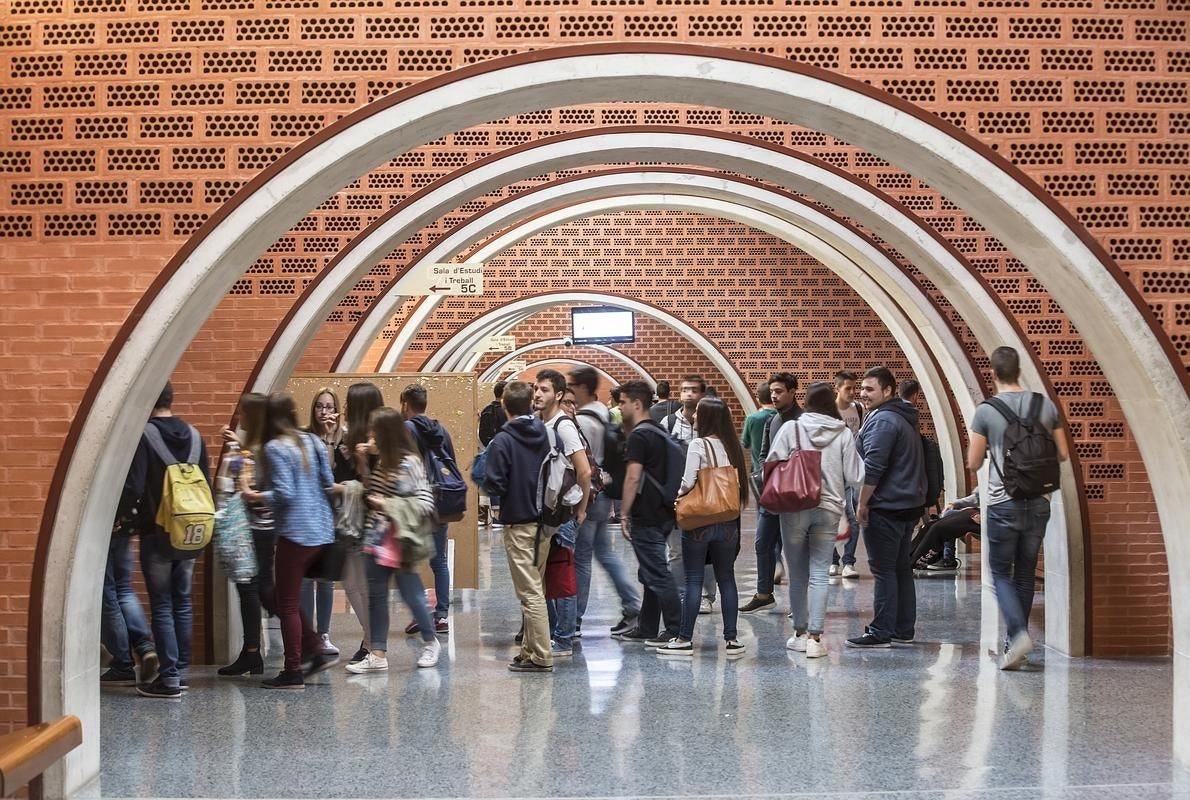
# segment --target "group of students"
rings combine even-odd
[[[618,499],[621,530],[637,557],[641,599],[638,607],[617,560],[609,568],[625,610],[611,637],[626,643],[639,643],[667,658],[693,655],[696,617],[710,611],[715,585],[721,599],[725,655],[742,656],[747,646],[738,638],[737,615],[773,606],[777,563],[786,560],[792,630],[785,647],[816,659],[828,654],[823,639],[829,577],[857,578],[854,549],[862,532],[873,578],[874,614],[862,634],[845,640],[849,648],[886,648],[915,642],[916,604],[913,567],[924,559],[952,568],[954,540],[980,528],[978,493],[953,502],[935,522],[927,512],[941,508],[942,468],[939,446],[920,431],[916,381],[898,382],[887,368],[873,367],[860,376],[844,371],[806,387],[804,405],[796,403],[797,377],[780,371],[757,389],[762,409],[747,417],[738,436],[729,409],[695,374],[681,380],[679,400],[658,399],[645,381],[630,381],[616,388],[613,398],[621,416],[623,472],[608,470],[609,460],[592,458],[589,442],[611,443],[609,415],[595,396],[596,375],[588,368],[538,373],[535,384],[515,381],[503,386],[500,404],[509,421],[492,436],[484,484],[500,514],[506,551],[523,617],[520,651],[508,667],[517,672],[551,672],[555,658],[572,654],[572,637],[582,633],[542,592],[550,572],[550,552],[575,546],[574,527],[598,529],[606,542],[607,509],[591,516],[591,474],[600,475],[600,492]],[[1069,456],[1060,416],[1052,401],[1021,388],[1019,354],[1004,346],[990,356],[997,396],[980,406],[973,420],[967,467],[976,472],[990,454],[985,535],[997,598],[1008,628],[1001,668],[1020,669],[1033,646],[1028,631],[1038,557],[1060,463]],[[793,510],[769,510],[759,503],[756,539],[758,586],[753,598],[740,608],[734,572],[740,545],[739,514],[704,525],[678,526],[674,508],[710,471],[727,464],[737,473],[738,509],[746,503],[751,485],[758,500],[766,494],[770,474],[801,451],[816,453],[814,498]],[[578,479],[573,518],[555,527],[542,522],[540,464],[558,455],[567,458]],[[590,576],[590,546],[578,561],[584,609]],[[584,427],[580,407],[602,422]],[[841,559],[835,542],[845,542]]]
[[[912,535],[939,494],[931,483],[917,409],[899,395],[896,380],[884,366],[809,385],[799,406],[796,375],[778,372],[757,391],[763,409],[748,417],[739,436],[730,410],[697,375],[682,379],[679,401],[657,410],[651,385],[633,380],[615,388],[613,408],[599,401],[597,372],[582,366],[565,375],[553,370],[497,388],[499,415],[472,476],[491,499],[523,617],[513,672],[551,672],[556,659],[571,655],[587,608],[593,564],[600,563],[619,594],[622,617],[609,634],[625,644],[639,643],[668,658],[694,654],[696,620],[719,590],[725,656],[738,658],[747,648],[738,636],[737,615],[772,606],[776,564],[785,558],[793,629],[786,648],[822,658],[828,577],[839,573],[836,540],[845,540],[841,577],[855,578],[855,543],[862,530],[874,581],[874,614],[863,634],[846,640],[850,647],[879,648],[914,642],[916,617]],[[246,507],[256,569],[237,585],[245,641],[237,659],[217,672],[228,677],[262,674],[261,610],[279,618],[284,648],[284,668],[262,685],[275,689],[301,689],[307,676],[337,662],[338,653],[301,599],[308,578],[341,579],[361,629],[360,647],[346,665],[355,674],[388,669],[389,589],[394,580],[414,619],[404,631],[424,640],[417,666],[434,667],[441,656],[437,634],[449,633],[450,578],[446,560],[447,532],[425,464],[428,451],[455,460],[449,433],[427,414],[427,389],[414,383],[401,392],[398,409],[385,406],[378,386],[360,382],[349,387],[342,410],[333,390],[318,390],[303,428],[292,396],[247,394],[240,399],[237,430],[226,430],[227,450],[213,485],[202,440],[195,429],[172,414],[173,387],[165,386],[138,445],[119,506],[106,570],[102,640],[113,661],[101,679],[105,684],[133,685],[142,696],[176,700],[186,692],[191,630],[190,588],[196,551],[177,549],[157,514],[172,463],[191,464],[225,504],[233,499]],[[979,407],[972,424],[967,467],[975,472],[990,453],[983,525],[996,595],[1009,631],[1001,667],[1017,670],[1033,648],[1028,629],[1038,554],[1067,446],[1058,410],[1049,400],[1019,387],[1019,354],[1000,347],[990,356],[998,395]],[[751,493],[775,503],[767,480],[800,452],[816,453],[813,500],[792,510],[757,508],[757,592],[740,608],[733,566],[740,548],[740,512]],[[726,468],[732,494],[712,522],[678,526],[675,509]],[[140,534],[140,555],[152,611],[151,637],[132,587],[130,540]],[[609,526],[613,502],[639,567],[635,584],[615,550]],[[428,557],[434,576],[436,605],[431,610],[416,567]],[[563,577],[545,597],[551,570]],[[979,497],[963,501],[972,521]]]
[[[342,412],[335,391],[320,388],[312,401],[308,426],[300,426],[295,401],[287,394],[244,394],[238,405],[238,427],[223,431],[227,446],[216,480],[212,482],[198,432],[171,414],[172,387],[167,385],[156,405],[135,456],[121,501],[108,562],[112,602],[105,582],[103,641],[113,660],[100,681],[110,685],[136,685],[140,696],[177,700],[187,691],[191,628],[190,587],[197,552],[173,548],[157,517],[164,474],[172,461],[195,463],[221,502],[242,501],[247,512],[255,570],[236,584],[244,643],[237,659],[217,671],[223,677],[264,674],[261,638],[262,610],[279,619],[284,648],[284,668],[261,684],[270,689],[304,689],[305,678],[338,662],[339,652],[313,625],[314,613],[302,603],[303,587],[313,595],[312,575],[330,583],[340,578],[361,628],[360,647],[345,666],[356,674],[388,669],[389,589],[393,581],[414,618],[404,632],[420,635],[424,643],[417,667],[435,667],[442,649],[436,635],[449,632],[449,582],[446,523],[437,518],[434,492],[425,467],[425,452],[438,449],[455,456],[448,431],[426,414],[428,391],[417,383],[404,388],[399,410],[385,406],[380,389],[370,382],[350,385]],[[129,537],[139,533],[141,556],[152,609],[152,640],[148,636],[131,583]],[[431,612],[417,568],[428,557],[434,577],[437,603]],[[420,533],[425,541],[398,546],[395,519]],[[150,440],[164,434],[169,454],[154,449]],[[320,600],[319,614],[329,611],[330,598]],[[135,672],[135,659],[141,663],[140,681]],[[202,452],[189,453],[195,441]]]

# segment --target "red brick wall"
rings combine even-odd
[[[183,240],[241,184],[294,143],[361,104],[431,74],[506,53],[587,40],[667,40],[746,48],[833,69],[908,98],[992,145],[1049,189],[1117,257],[1185,358],[1190,356],[1190,174],[1190,49],[1186,0],[909,0],[827,0],[821,3],[639,0],[628,7],[578,0],[560,6],[529,0],[525,9],[450,0],[245,0],[9,0],[0,14],[0,384],[8,430],[0,487],[0,721],[21,719],[24,707],[24,643],[30,562],[43,499],[66,428],[100,358],[137,296]],[[671,104],[635,104],[537,111],[447,136],[374,171],[329,199],[255,263],[188,353],[178,371],[179,407],[213,439],[275,322],[307,281],[346,240],[394,202],[449,170],[514,143],[561,131],[597,125],[670,122],[737,131],[823,157],[906,202],[975,262],[1027,331],[1060,393],[1082,461],[1091,512],[1095,650],[1103,654],[1169,652],[1167,574],[1153,500],[1133,438],[1093,358],[1056,303],[992,236],[926,185],[843,141],[754,115]],[[390,273],[437,234],[497,198],[493,195],[448,215],[387,260],[333,315],[303,368],[325,368],[350,323]]]

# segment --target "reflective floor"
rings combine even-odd
[[[815,662],[785,650],[787,598],[780,596],[778,611],[739,617],[747,657],[731,662],[722,656],[718,615],[700,617],[693,660],[662,659],[636,645],[620,645],[607,634],[619,615],[613,589],[598,568],[580,647],[549,676],[508,673],[519,616],[498,535],[481,531],[483,588],[455,593],[451,634],[437,669],[416,669],[417,641],[395,634],[387,674],[351,676],[339,666],[314,678],[303,693],[269,692],[253,681],[218,679],[211,668],[193,670],[190,693],[179,703],[145,700],[126,690],[104,691],[101,794],[108,797],[585,797],[735,797],[811,796],[1015,800],[1026,798],[1190,798],[1190,779],[1171,763],[1171,664],[1167,661],[1074,661],[1040,651],[1024,673],[1001,673],[979,641],[980,589],[976,571],[918,579],[918,644],[870,653],[844,649],[843,639],[860,631],[872,607],[870,578],[831,585],[826,641],[831,655]],[[751,597],[756,568],[749,531],[736,570],[742,596]],[[331,638],[351,653],[359,635],[352,615],[335,616]],[[397,602],[394,629],[409,618]],[[275,670],[280,649],[274,649],[268,668]]]

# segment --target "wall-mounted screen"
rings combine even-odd
[[[634,316],[633,311],[604,306],[606,307],[582,307],[572,309],[572,338],[575,345],[631,343],[635,341]]]

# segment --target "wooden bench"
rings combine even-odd
[[[70,715],[51,722],[47,722],[23,728],[0,736],[0,797],[8,797],[39,776],[82,742],[82,727],[79,718]]]

